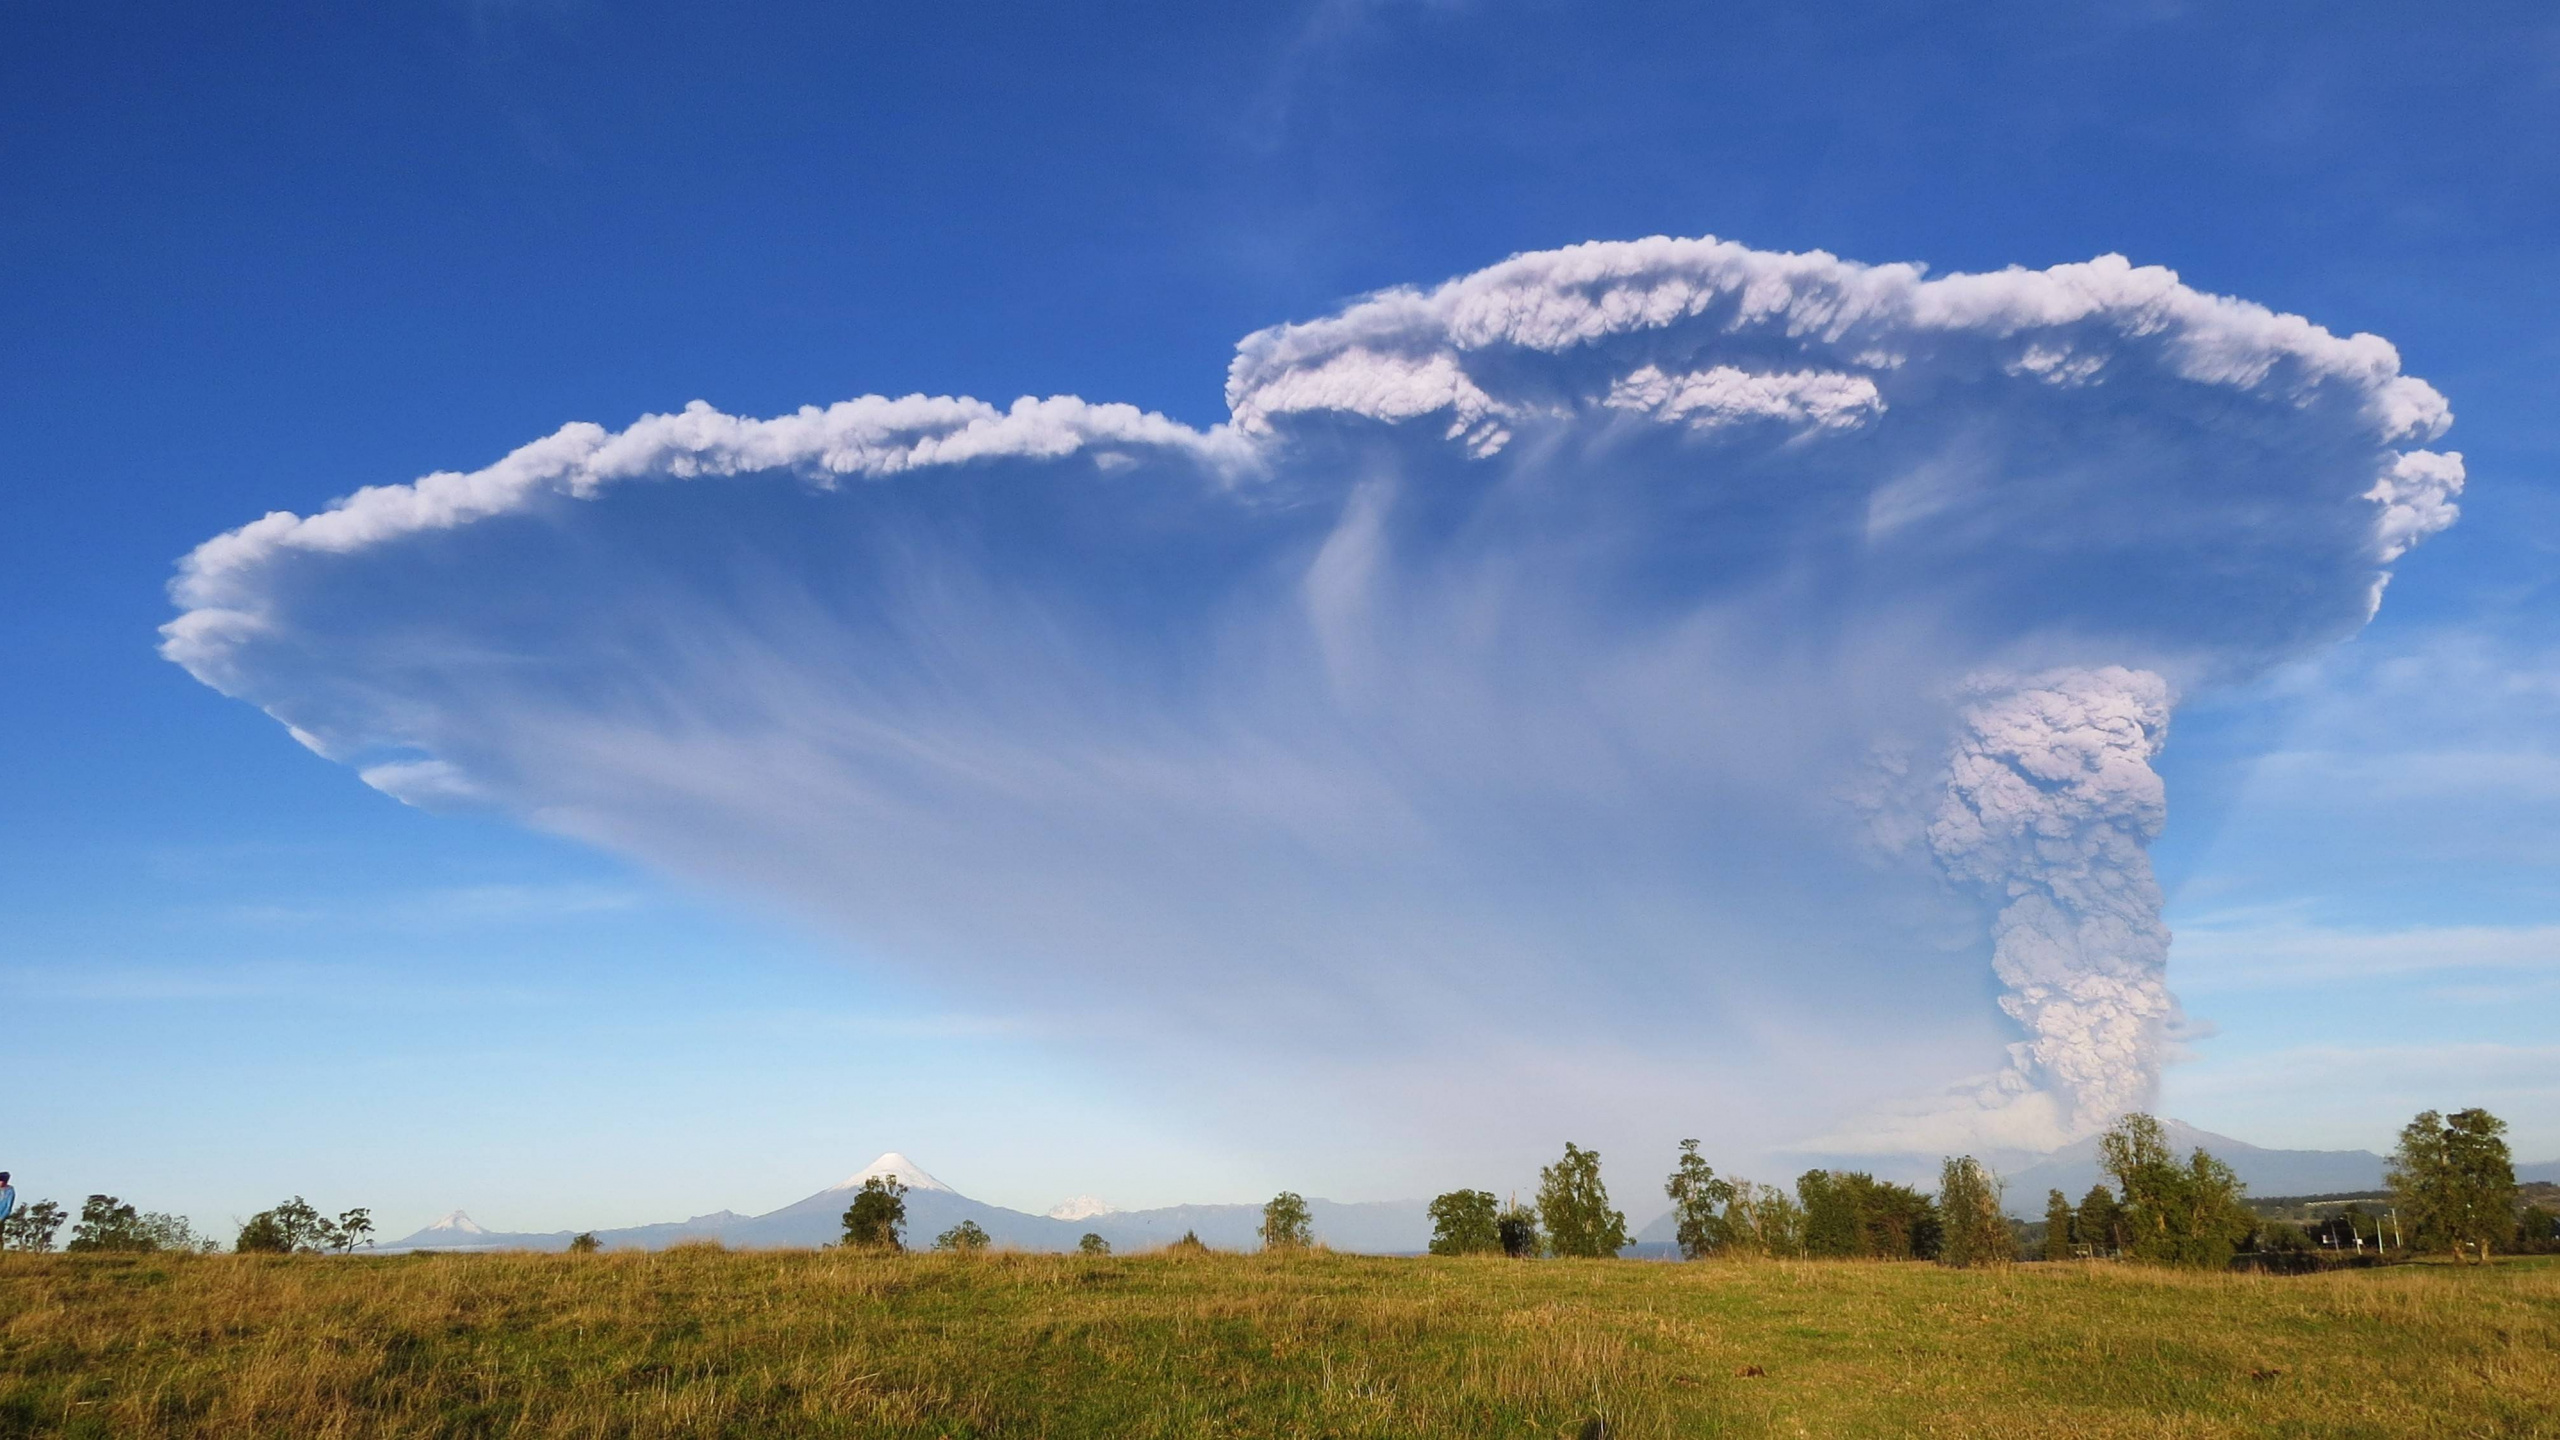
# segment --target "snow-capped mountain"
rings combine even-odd
[[[440,1233],[458,1236],[482,1237],[489,1233],[475,1222],[462,1209],[455,1209],[425,1228],[420,1233]]]
[[[953,1193],[949,1187],[917,1166],[900,1152],[885,1153],[838,1185],[831,1187],[831,1191],[858,1190],[865,1181],[875,1177],[895,1178],[910,1191],[933,1191]]]
[[[1047,1217],[1063,1221],[1077,1221],[1117,1213],[1114,1207],[1094,1196],[1080,1195],[1061,1202],[1044,1213]]]

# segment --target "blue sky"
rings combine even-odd
[[[1035,1208],[1080,1191],[1128,1204],[1302,1190],[1353,1199],[1522,1180],[1565,1134],[1413,1136],[1390,1115],[1311,1090],[1308,1115],[1258,1128],[1185,1064],[1112,1060],[1036,1021],[995,982],[937,980],[745,887],[623,859],[495,817],[404,807],[154,654],[177,558],[243,521],[445,468],[474,469],[572,419],[618,427],[698,398],[742,416],[875,394],[1084,395],[1211,426],[1237,340],[1389,284],[1432,284],[1529,249],[1668,233],[1964,272],[2122,255],[2337,331],[2378,333],[2451,402],[2470,477],[2461,522],[2401,562],[2378,621],[2359,638],[2186,701],[2161,759],[2170,823],[2152,852],[2178,933],[2169,976],[2198,1027],[2164,1081],[2164,1110],[2262,1144],[2375,1146],[2420,1105],[2491,1104],[2531,1159],[2560,1153],[2559,808],[2560,647],[2546,575],[2560,529],[2553,244],[2560,227],[2560,29],[2540,7],[1782,7],[1341,4],[1035,12],[458,3],[237,11],[115,4],[35,17],[0,66],[0,381],[13,526],[0,566],[0,982],[10,1074],[37,1094],[0,1124],[0,1160],[32,1195],[106,1191],[217,1223],[298,1191],[327,1206],[371,1203],[394,1229],[461,1203],[490,1225],[608,1224],[784,1202],[897,1147],[973,1195]],[[1763,1101],[1637,1084],[1612,1135],[1660,1149]],[[1730,1126],[1747,1172],[1773,1137]]]

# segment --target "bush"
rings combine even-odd
[[[1112,1252],[1109,1242],[1097,1233],[1088,1232],[1081,1237],[1078,1246],[1078,1253],[1088,1256],[1109,1256]]]
[[[20,1207],[0,1222],[0,1249],[40,1252],[50,1251],[56,1234],[67,1217],[58,1202],[44,1200]]]
[[[936,1237],[933,1248],[938,1251],[977,1254],[987,1249],[990,1243],[989,1234],[973,1220],[965,1219]]]
[[[597,1253],[602,1248],[600,1238],[593,1232],[583,1232],[573,1237],[568,1246],[569,1253],[578,1254],[588,1254]]]

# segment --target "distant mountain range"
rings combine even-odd
[[[811,1248],[840,1240],[844,1212],[866,1178],[893,1175],[907,1186],[905,1243],[920,1249],[963,1220],[975,1221],[998,1246],[1035,1251],[1073,1251],[1086,1233],[1098,1233],[1119,1252],[1159,1248],[1189,1232],[1216,1249],[1252,1249],[1259,1243],[1260,1204],[1186,1205],[1135,1211],[1113,1210],[1091,1197],[1078,1197],[1041,1216],[980,1202],[961,1195],[894,1151],[841,1182],[772,1212],[748,1217],[724,1210],[678,1222],[595,1231],[606,1248],[658,1249],[689,1241],[713,1240],[737,1248]],[[1337,1250],[1380,1254],[1419,1253],[1427,1247],[1431,1227],[1423,1200],[1344,1204],[1315,1198],[1308,1202],[1316,1238]],[[488,1232],[458,1210],[432,1225],[377,1248],[386,1251],[566,1250],[574,1232]]]
[[[1159,1248],[1190,1232],[1215,1249],[1252,1249],[1258,1244],[1259,1204],[1199,1204],[1120,1212],[1091,1196],[1078,1196],[1039,1216],[963,1197],[897,1152],[890,1152],[836,1185],[765,1214],[749,1216],[723,1210],[680,1221],[595,1231],[608,1249],[659,1249],[688,1241],[714,1241],[737,1248],[811,1248],[837,1242],[851,1194],[874,1175],[893,1176],[908,1187],[906,1244],[920,1249],[963,1220],[975,1220],[997,1246],[1034,1251],[1072,1251],[1086,1233],[1099,1234],[1120,1252]],[[2351,1193],[2382,1188],[2385,1161],[2370,1151],[2269,1150],[2171,1120],[2162,1123],[2177,1154],[2201,1146],[2230,1164],[2257,1196]],[[1315,1238],[1334,1249],[1356,1253],[1413,1254],[1426,1250],[1431,1228],[1424,1200],[1351,1203],[1309,1200]],[[2005,1177],[2008,1209],[2025,1219],[2041,1216],[2047,1190],[2059,1189],[2075,1201],[2103,1180],[2095,1138],[2074,1143]],[[575,1232],[490,1232],[458,1209],[428,1227],[379,1247],[382,1251],[565,1251]],[[1628,1253],[1654,1257],[1671,1251],[1673,1217],[1666,1213],[1631,1229],[1637,1240]],[[1644,1214],[1660,1203],[1653,1181],[1613,1185],[1620,1205]],[[2560,1160],[2516,1167],[2519,1181],[2560,1181]]]
[[[2199,1146],[2231,1166],[2253,1195],[2270,1197],[2349,1193],[2383,1188],[2385,1158],[2366,1150],[2270,1150],[2173,1120],[2162,1121],[2171,1152],[2180,1159]],[[2075,1203],[2094,1185],[2110,1182],[2100,1167],[2098,1138],[2090,1137],[2065,1147],[2006,1177],[2005,1201],[2011,1213],[2028,1218],[2041,1217],[2048,1190],[2059,1189]]]

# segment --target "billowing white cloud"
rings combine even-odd
[[[1231,1069],[1265,1059],[1399,1080],[1490,1057],[1587,1106],[1785,1077],[1766,1141],[1944,1092],[1913,1135],[2045,1144],[2149,1099],[2174,1006],[2148,846],[2166,810],[2154,758],[2179,692],[2231,682],[2355,632],[2406,548],[2454,519],[2460,457],[2425,449],[2451,416],[2378,337],[2344,337],[2121,260],[1948,277],[1710,241],[1657,239],[1544,252],[1245,338],[1228,377],[1229,421],[1206,429],[1084,400],[863,399],[758,422],[696,405],[616,431],[574,424],[481,470],[367,488],[310,517],[279,512],[204,544],[182,565],[165,653],[403,799],[494,807],[688,875],[783,898],[890,962],[1126,1035],[1189,1035]],[[1478,1075],[1414,1106],[1463,1114]]]

